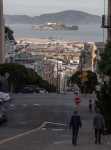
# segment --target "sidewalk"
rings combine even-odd
[[[101,145],[93,143],[95,142],[94,134],[93,131],[89,130],[80,130],[78,137],[78,141],[77,146],[72,145],[71,142],[72,144],[71,139],[71,132],[68,128],[63,134],[59,136],[57,140],[46,148],[43,150],[71,150],[75,149],[80,150],[110,150],[111,147],[109,147],[103,136],[101,140],[102,142],[102,144]],[[110,137],[110,142],[111,140],[111,135]]]
[[[93,118],[95,114],[94,110],[93,113],[89,113],[87,109],[85,108],[87,107],[80,107],[79,113],[81,117],[82,123],[82,129],[79,130],[77,145],[77,146],[72,145],[72,139],[71,141],[72,135],[72,131],[68,128],[55,140],[57,141],[55,141],[46,147],[45,148],[44,150],[75,150],[73,149],[82,150],[111,150],[111,135],[103,136],[101,138],[101,145],[97,144],[95,144],[94,129],[92,129],[92,126]]]
[[[86,94],[86,97],[85,94],[78,94],[78,97],[87,98],[92,100],[96,100],[97,99],[96,94]]]

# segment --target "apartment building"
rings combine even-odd
[[[14,38],[13,35],[13,31],[11,29],[7,29],[7,33],[5,35],[5,42],[4,46],[5,44],[4,48],[4,52],[5,62],[11,63],[9,62],[14,62],[15,54],[14,47],[16,43]]]
[[[50,61],[44,61],[44,67],[43,72],[44,70],[44,75],[43,79],[47,81],[51,84],[54,84],[54,64]]]

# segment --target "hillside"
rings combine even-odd
[[[85,24],[83,25],[90,24],[97,24],[101,25],[101,17],[96,15],[89,14],[84,12],[71,10],[66,10],[68,11],[56,12],[58,13],[45,14],[38,16],[32,17],[25,15],[4,15],[6,25],[7,24],[31,24],[36,25],[34,24],[39,25],[44,24],[46,22],[54,22],[69,25],[81,25]]]

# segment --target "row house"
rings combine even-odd
[[[51,84],[54,84],[54,64],[50,61],[44,61],[44,67],[43,72],[44,70],[44,75],[43,79],[47,81]]]
[[[31,68],[35,70],[36,73],[37,71],[37,74],[41,76],[42,79],[47,81],[52,84],[54,84],[54,64],[50,61],[46,60],[46,57],[43,55],[37,55],[33,56],[29,53],[21,53],[16,57],[15,62],[23,65],[27,68]]]
[[[8,29],[6,34],[5,35],[5,47],[4,52],[5,62],[11,63],[9,62],[14,62],[15,54],[14,47],[16,43],[14,38],[13,35],[13,31],[12,31],[9,29]]]

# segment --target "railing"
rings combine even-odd
[[[109,16],[103,15],[102,18],[102,26],[100,27],[105,28],[111,28],[111,15]]]

